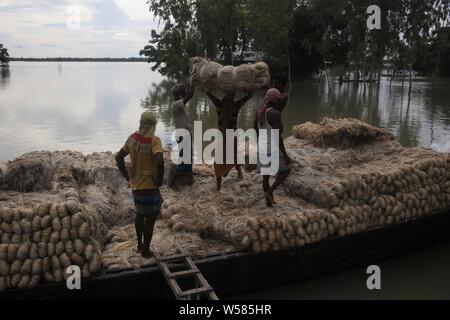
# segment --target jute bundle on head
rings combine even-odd
[[[253,65],[253,70],[255,78],[255,83],[256,89],[261,90],[265,88],[269,85],[270,79],[269,68],[267,64],[263,62],[259,62]]]
[[[225,93],[229,93],[237,90],[240,91],[252,91],[265,89],[269,85],[270,77],[268,65],[263,62],[259,62],[255,64],[244,64],[236,67],[230,66],[222,66],[217,63],[209,61],[199,57],[191,58],[189,63],[191,82],[196,85],[202,90],[209,92],[219,90]]]
[[[232,66],[225,66],[220,69],[218,73],[218,85],[219,89],[225,92],[231,92],[235,90],[235,68]]]
[[[203,87],[207,91],[211,91],[217,88],[218,80],[218,74],[219,70],[223,67],[218,63],[209,61],[201,68],[200,72],[200,76],[199,78]]]
[[[250,65],[243,64],[235,68],[234,73],[235,71],[235,76],[236,86],[238,90],[242,91],[246,91],[253,90],[255,87],[255,77],[254,68]]]

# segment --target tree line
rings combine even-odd
[[[151,30],[150,41],[140,52],[152,65],[153,69],[170,78],[179,79],[187,76],[187,61],[190,56],[203,56],[212,60],[221,55],[226,64],[233,64],[233,54],[250,50],[264,53],[266,61],[270,64],[272,73],[291,73],[296,76],[307,76],[331,66],[342,66],[347,74],[352,75],[355,80],[377,78],[386,66],[396,70],[414,70],[425,75],[450,76],[449,16],[450,12],[450,0],[273,0],[149,0],[149,9],[161,27],[157,30]],[[368,30],[366,22],[368,18],[367,9],[372,4],[381,8],[381,30]]]
[[[118,58],[102,57],[104,58],[93,58],[85,57],[87,58],[75,57],[66,57],[44,58],[30,58],[19,57],[15,58],[11,58],[8,60],[13,61],[38,62],[146,62],[145,58],[140,57]]]

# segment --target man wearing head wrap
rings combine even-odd
[[[194,94],[194,88],[190,85],[186,88],[185,84],[177,84],[172,89],[173,98],[172,113],[175,129],[182,129],[186,130],[190,133],[189,136],[182,136],[177,139],[177,143],[180,144],[186,139],[191,140],[191,148],[192,146],[192,137],[191,130],[192,130],[186,108],[187,103],[191,100]],[[188,184],[192,184],[193,177],[192,168],[192,155],[190,163],[182,163],[174,166],[170,171],[168,175],[168,187],[176,189],[176,182],[179,177],[188,177]],[[181,150],[179,154],[180,158],[183,158],[183,150]]]
[[[272,88],[267,91],[264,99],[262,105],[258,108],[254,126],[256,131],[265,130],[267,134],[258,134],[259,146],[264,145],[266,150],[271,153],[271,156],[278,156],[279,169],[274,183],[270,186],[270,176],[266,175],[263,176],[263,188],[265,193],[266,203],[269,208],[276,204],[274,197],[274,192],[287,178],[291,171],[291,161],[286,151],[282,135],[284,128],[281,115],[288,101],[288,95],[282,95],[278,89]],[[278,130],[279,134],[279,139],[278,146],[271,143],[271,130]],[[258,164],[261,167],[266,165]]]
[[[161,206],[163,201],[159,189],[163,185],[164,167],[164,162],[162,146],[160,138],[155,135],[157,120],[153,113],[147,111],[141,115],[139,131],[132,134],[127,140],[125,144],[116,156],[116,161],[119,169],[124,178],[128,181],[131,188],[136,209],[136,215],[135,224],[138,246],[138,250],[144,258],[148,258],[152,256],[150,249],[150,244],[152,239],[154,224],[160,212]],[[125,157],[130,155],[131,165],[131,170],[128,172],[125,165]]]

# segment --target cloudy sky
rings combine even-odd
[[[156,27],[156,23],[148,9],[147,0],[0,0],[0,43],[4,43],[12,57],[123,57],[138,56],[140,51],[148,42],[151,29]]]

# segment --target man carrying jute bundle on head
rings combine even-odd
[[[183,162],[172,167],[168,176],[168,185],[170,188],[177,189],[176,185],[176,181],[180,178],[184,177],[188,179],[188,184],[192,185],[193,180],[192,143],[192,130],[186,108],[186,104],[191,100],[194,94],[194,89],[191,85],[186,86],[183,84],[177,84],[172,89],[173,98],[172,109],[172,113],[174,124],[176,130],[185,130],[187,134],[177,138],[177,144],[181,144],[185,139],[190,141],[190,148],[191,154],[190,161],[186,162]],[[183,159],[184,154],[184,150],[180,150],[179,155],[180,159]]]
[[[163,152],[160,138],[155,135],[157,120],[153,114],[147,111],[141,115],[139,131],[131,135],[117,155],[116,160],[119,169],[124,178],[129,182],[131,188],[136,209],[136,214],[135,225],[138,245],[137,249],[145,259],[152,257],[150,246],[153,234],[154,225],[160,212],[163,200],[159,188],[163,185],[164,167],[164,163]],[[131,170],[129,174],[126,168],[124,158],[130,154],[131,164]]]
[[[214,104],[216,108],[218,120],[218,129],[222,134],[224,138],[223,147],[223,163],[214,163],[214,168],[217,186],[217,190],[220,191],[223,177],[227,177],[230,171],[235,167],[237,171],[239,180],[243,179],[242,167],[237,162],[237,138],[234,138],[234,163],[225,163],[227,158],[226,149],[227,144],[226,137],[227,137],[226,132],[228,129],[237,130],[237,123],[239,114],[241,109],[249,100],[253,96],[253,92],[249,91],[246,96],[235,102],[235,92],[228,94],[221,100],[209,93],[207,94]]]
[[[268,167],[268,164],[262,164],[260,160],[264,155],[260,155],[266,152],[270,154],[271,158],[276,157],[279,167],[276,174],[276,181],[270,186],[270,175],[263,174],[263,188],[265,195],[266,205],[271,208],[276,202],[274,198],[274,192],[288,177],[291,171],[291,160],[285,148],[282,136],[284,128],[281,115],[288,101],[288,95],[282,95],[278,89],[272,88],[267,91],[262,105],[258,108],[254,126],[255,130],[259,133],[258,137],[259,141],[258,146],[265,150],[258,150],[259,154],[258,158],[260,170]],[[279,141],[271,141],[272,130],[278,130],[279,136]]]

